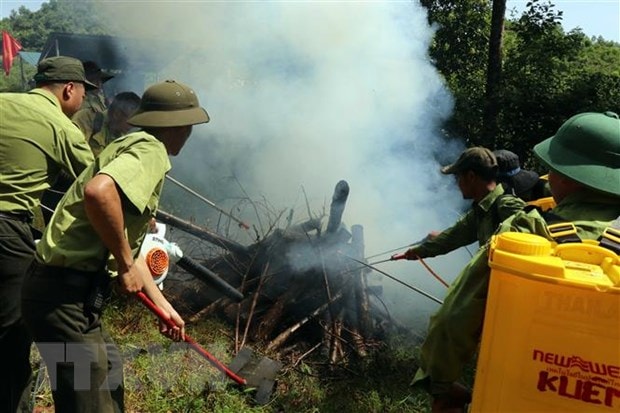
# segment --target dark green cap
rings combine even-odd
[[[55,82],[62,81],[81,82],[85,85],[86,89],[95,89],[98,87],[87,80],[84,68],[81,61],[72,57],[62,56],[56,56],[41,60],[38,65],[37,72],[34,77],[35,83],[46,82]]]
[[[146,127],[166,127],[185,126],[205,123],[209,122],[209,117],[205,109],[200,107],[197,95],[190,87],[172,80],[167,81],[150,86],[144,93],[141,99],[140,106],[133,116],[126,121],[133,126]]]
[[[558,130],[555,135],[534,146],[534,154],[550,169],[559,173],[590,188],[620,197],[620,120],[614,112],[598,113],[588,112],[576,115],[567,120]]]
[[[489,149],[482,147],[474,147],[464,150],[455,163],[442,167],[440,171],[444,174],[458,174],[469,170],[473,170],[475,171],[497,169],[498,164],[495,155]]]

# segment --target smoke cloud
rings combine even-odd
[[[303,1],[231,2],[194,1],[148,2],[105,1],[99,5],[103,17],[118,36],[147,38],[160,45],[161,68],[152,68],[151,81],[172,78],[192,86],[213,120],[208,124],[195,127],[192,137],[180,155],[174,158],[171,175],[243,219],[266,230],[269,222],[282,211],[293,209],[293,221],[300,222],[327,210],[335,184],[344,178],[351,189],[343,219],[345,225],[363,224],[367,256],[411,244],[433,230],[439,230],[453,224],[464,204],[451,178],[440,175],[439,165],[454,160],[462,148],[462,143],[443,139],[439,124],[450,115],[452,100],[427,54],[433,31],[426,21],[426,11],[416,2],[405,1],[307,2]],[[385,263],[380,268],[441,298],[446,291],[416,262]],[[162,207],[186,217],[213,214],[209,209],[167,182]],[[408,313],[437,309],[430,301],[385,280],[384,289],[394,286],[393,310]],[[452,281],[467,256],[462,252],[428,262]],[[273,215],[259,219],[249,203],[241,201],[246,196],[270,206]],[[140,94],[148,83],[132,85],[132,90]]]

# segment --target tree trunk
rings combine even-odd
[[[493,0],[493,4],[489,45],[489,54],[487,72],[486,97],[486,102],[484,116],[484,141],[486,145],[495,148],[497,140],[498,126],[498,117],[500,106],[500,93],[502,65],[502,41],[504,25],[504,18],[506,10],[506,0]]]

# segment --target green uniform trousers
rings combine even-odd
[[[50,380],[56,411],[64,413],[108,413],[124,411],[124,396],[122,362],[118,349],[102,326],[100,314],[91,310],[85,305],[91,292],[96,273],[79,272],[66,268],[46,266],[35,262],[24,283],[22,306],[23,317],[45,362]]]
[[[28,404],[32,378],[32,372],[29,359],[32,340],[21,318],[20,308],[22,283],[26,273],[34,258],[34,243],[29,226],[26,222],[0,215],[0,411],[9,413],[30,411]]]
[[[431,318],[427,337],[421,348],[421,366],[413,382],[420,382],[429,386],[427,390],[432,394],[441,394],[447,392],[453,382],[460,378],[465,361],[471,359],[477,349],[483,324],[489,280],[489,271],[487,263],[487,246],[479,249],[462,273],[451,286],[442,306]],[[430,372],[434,380],[425,382]],[[432,366],[426,365],[427,361],[432,362]]]
[[[461,377],[464,367],[474,356],[477,350],[483,325],[491,270],[488,264],[488,244],[479,249],[451,286],[443,304],[430,320],[427,337],[420,350],[420,367],[414,379],[414,384],[431,385],[428,389],[432,395],[439,395],[449,391],[453,382]],[[617,197],[612,197],[588,190],[583,190],[565,197],[546,217],[555,222],[573,222],[580,239],[596,240],[620,214],[620,203]],[[554,239],[547,228],[547,222],[539,212],[534,210],[518,212],[503,222],[496,233],[513,231],[540,235],[550,240]]]

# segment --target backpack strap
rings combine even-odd
[[[571,222],[568,222],[561,217],[549,211],[547,211],[541,214],[547,224],[547,228],[555,242],[559,244],[572,242],[573,243],[581,243],[582,241],[578,235],[575,225]]]
[[[599,238],[599,246],[606,248],[619,255],[620,255],[620,217],[619,217],[611,223],[609,227],[607,227],[603,233]]]
[[[559,244],[570,243],[581,243],[582,241],[578,235],[576,228],[572,222],[563,222],[559,223],[553,224],[548,224],[547,228],[555,242]]]

